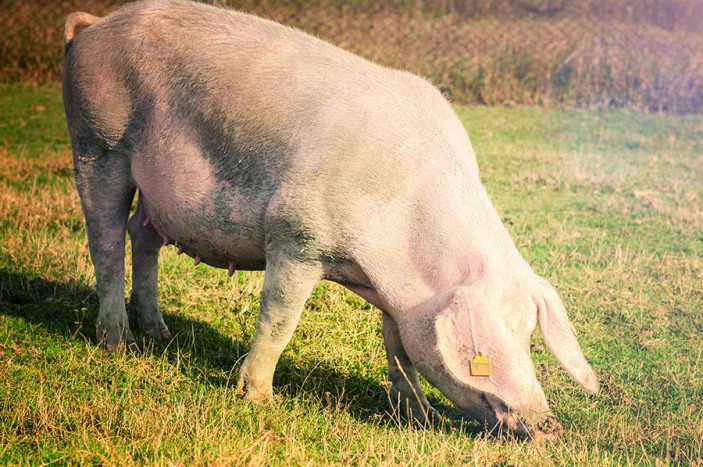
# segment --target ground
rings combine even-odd
[[[0,85],[0,464],[102,464],[113,465],[182,463],[259,464],[402,464],[406,465],[489,464],[703,464],[702,314],[703,240],[703,117],[650,115],[627,111],[548,110],[532,107],[502,108],[456,107],[476,147],[482,178],[495,205],[524,257],[560,290],[584,351],[603,383],[600,395],[588,396],[566,375],[535,335],[533,358],[549,402],[566,429],[561,439],[543,444],[484,438],[482,427],[464,420],[440,393],[425,384],[429,400],[454,422],[443,430],[421,430],[388,414],[380,312],[338,285],[321,282],[308,302],[299,327],[281,361],[274,382],[275,400],[258,406],[244,401],[234,391],[238,368],[252,340],[262,274],[238,272],[234,277],[176,255],[174,247],[162,250],[160,269],[160,303],[175,339],[168,344],[144,342],[141,354],[113,355],[95,347],[95,320],[98,304],[80,207],[73,183],[71,158],[58,88]]]

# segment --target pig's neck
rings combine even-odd
[[[519,253],[491,203],[483,186],[467,188],[471,193],[463,193],[455,199],[434,199],[435,203],[453,203],[450,210],[439,206],[434,206],[436,213],[449,212],[457,213],[455,217],[430,216],[426,223],[415,230],[417,237],[414,243],[417,247],[407,253],[410,261],[399,258],[396,266],[383,271],[383,277],[373,278],[375,295],[373,304],[384,307],[389,312],[402,312],[413,309],[431,301],[444,290],[460,285],[470,285],[478,281],[498,287],[530,272],[530,268]]]

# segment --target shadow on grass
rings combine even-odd
[[[94,324],[98,311],[98,298],[95,289],[73,280],[62,282],[0,269],[0,314],[21,319],[65,340],[85,339],[97,346]],[[274,390],[286,397],[294,396],[298,393],[305,393],[320,404],[333,410],[341,404],[346,412],[362,422],[376,422],[405,425],[390,413],[387,392],[379,382],[371,378],[345,373],[314,363],[300,366],[283,355],[278,364],[274,381]],[[232,339],[220,333],[210,324],[178,314],[166,313],[165,320],[175,338],[169,343],[146,340],[136,332],[137,341],[141,341],[146,354],[163,355],[173,364],[187,354],[190,365],[181,366],[181,371],[189,372],[189,377],[202,378],[206,384],[214,386],[233,386],[236,382],[236,372],[250,345],[249,335]],[[463,420],[458,410],[439,401],[429,401],[448,418],[449,425],[437,429],[443,431],[458,430],[476,437],[485,431],[476,422]]]

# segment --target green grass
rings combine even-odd
[[[255,406],[234,395],[238,366],[251,344],[263,274],[238,272],[231,280],[224,271],[198,266],[165,248],[160,261],[160,304],[176,340],[167,345],[147,342],[141,355],[113,355],[95,347],[94,324],[98,305],[78,198],[73,183],[69,148],[58,89],[1,85],[0,94],[0,464],[227,464],[379,464],[426,465],[697,464],[703,463],[703,314],[703,231],[703,118],[644,115],[624,110],[604,113],[520,108],[457,107],[478,152],[483,181],[519,248],[537,272],[558,285],[586,355],[603,381],[601,394],[589,397],[571,381],[548,351],[537,345],[533,357],[549,401],[566,428],[561,439],[544,444],[485,439],[476,423],[443,431],[417,429],[387,414],[384,353],[378,311],[336,284],[320,283],[308,303],[300,324],[279,365],[274,384],[277,399]],[[429,400],[450,416],[459,416],[443,396],[427,386]]]

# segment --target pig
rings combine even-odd
[[[96,323],[98,342],[111,351],[132,347],[136,325],[147,335],[171,339],[157,302],[157,264],[160,248],[171,244],[198,262],[229,270],[266,270],[256,330],[251,348],[240,368],[237,387],[251,401],[271,397],[275,365],[291,338],[309,294],[320,279],[339,283],[381,310],[383,338],[388,360],[389,395],[394,408],[423,424],[439,417],[422,392],[418,372],[469,416],[485,424],[488,430],[503,430],[521,438],[554,438],[562,429],[548,405],[530,356],[530,339],[538,321],[547,347],[573,378],[591,393],[600,386],[578,343],[558,294],[549,282],[535,274],[517,250],[481,183],[475,154],[464,127],[446,99],[432,84],[412,74],[382,67],[300,31],[248,14],[183,0],[145,0],[127,4],[101,19],[85,13],[73,13],[66,21],[63,97],[72,148],[76,186],[81,200],[100,302]],[[132,241],[133,284],[128,314],[124,294],[126,231]],[[482,359],[483,371],[471,370],[478,357]],[[137,206],[130,218],[131,203],[138,192]],[[77,36],[78,26],[89,26]]]

